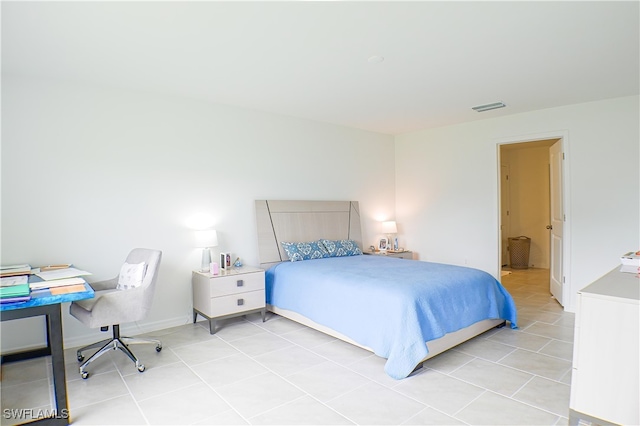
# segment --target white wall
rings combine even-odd
[[[394,216],[394,176],[379,174],[393,163],[394,148],[392,136],[247,110],[156,95],[2,76],[2,264],[29,262],[33,265],[70,262],[93,273],[92,281],[114,277],[131,247],[161,248],[163,255],[155,301],[150,316],[142,323],[123,328],[124,332],[134,333],[185,323],[191,320],[191,270],[199,268],[201,252],[194,248],[193,233],[186,226],[187,219],[197,212],[214,216],[220,244],[217,251],[230,251],[241,257],[246,264],[258,264],[253,200],[258,199],[328,199],[359,200],[361,209],[365,244],[376,239],[376,221]],[[40,332],[32,333],[32,323],[44,323],[39,319],[2,323],[2,350],[40,345],[44,326],[35,326]],[[73,346],[102,338],[69,316],[64,306],[65,344]]]
[[[573,295],[580,289],[618,265],[621,253],[640,248],[640,137],[639,98],[634,96],[555,108],[485,120],[402,135],[396,138],[396,216],[405,246],[418,252],[421,259],[474,266],[498,276],[500,257],[498,249],[498,185],[497,144],[509,140],[544,139],[552,133],[566,133],[568,149],[565,164],[570,173],[566,177],[570,203],[568,211],[570,263],[566,272],[572,296],[566,308],[573,310]]]
[[[498,276],[498,187],[497,144],[552,132],[567,132],[570,200],[570,262],[568,274],[572,294],[617,265],[620,253],[640,247],[639,97],[614,99],[503,117],[402,135],[395,138],[395,175],[380,174],[394,158],[394,139],[386,135],[241,109],[158,95],[14,78],[2,75],[2,175],[1,263],[28,262],[36,265],[69,261],[94,273],[92,281],[114,276],[128,251],[137,246],[160,248],[164,254],[154,307],[147,321],[123,329],[133,334],[191,321],[190,272],[199,266],[200,252],[193,248],[193,234],[184,224],[193,213],[204,212],[215,217],[221,249],[239,254],[248,265],[257,263],[253,199],[271,198],[359,200],[362,212],[364,244],[373,243],[378,235],[377,220],[397,217],[400,245],[415,251],[421,259],[474,266]],[[2,350],[11,350],[40,344],[44,334],[41,320],[37,319],[2,323]],[[91,341],[99,336],[68,316],[64,306],[65,338],[68,347]],[[29,321],[41,325],[36,333]]]

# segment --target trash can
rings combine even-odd
[[[512,237],[508,238],[509,242],[510,264],[511,268],[516,269],[528,269],[529,258],[530,252],[530,248],[531,238],[524,236],[520,236],[518,237]]]

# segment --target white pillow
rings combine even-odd
[[[125,263],[121,268],[116,289],[119,290],[127,290],[138,287],[142,284],[143,280],[146,270],[146,266],[144,262],[137,264],[133,264]]]

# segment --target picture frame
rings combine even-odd
[[[387,251],[388,247],[388,239],[386,238],[380,238],[379,241],[378,247],[379,251]]]
[[[226,253],[222,252],[221,254],[220,252],[220,269],[223,270],[228,270],[232,269],[231,258],[232,257],[231,253]]]

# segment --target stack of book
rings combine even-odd
[[[32,270],[31,266],[28,264],[18,264],[16,265],[12,265],[0,266],[0,277],[2,278],[6,277],[19,276],[23,275],[27,276],[31,274]]]
[[[636,252],[629,252],[624,254],[621,258],[621,266],[620,271],[623,272],[632,273],[636,274],[640,273],[640,251]]]
[[[62,265],[52,265],[39,268],[39,271],[34,274],[43,281],[35,281],[30,283],[31,292],[49,291],[53,295],[57,295],[85,291],[85,280],[81,277],[91,273],[72,267],[69,263]]]
[[[56,295],[86,291],[84,285],[86,282],[82,277],[71,277],[69,278],[65,278],[48,281],[33,282],[29,284],[30,289],[35,292],[43,290],[49,291],[52,295]]]
[[[81,277],[91,273],[74,268],[70,264],[45,266],[40,268],[33,269],[27,264],[22,265],[0,266],[0,304],[25,302],[38,297],[71,293],[86,291],[86,281]],[[30,275],[34,275],[33,279],[29,279]]]
[[[29,275],[31,272],[31,267],[27,264],[18,265],[0,266],[0,303],[11,303],[22,302],[30,300],[30,289],[28,281]]]

